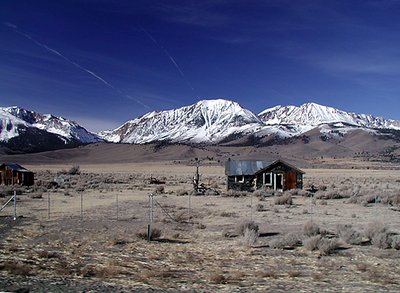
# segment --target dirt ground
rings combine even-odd
[[[399,244],[400,224],[399,204],[396,200],[400,194],[399,170],[305,169],[305,187],[315,186],[318,190],[315,194],[302,191],[280,194],[262,193],[232,194],[226,192],[224,168],[216,163],[200,167],[201,181],[222,194],[216,195],[189,196],[195,167],[187,164],[172,162],[149,163],[80,165],[81,175],[71,175],[61,171],[72,167],[60,165],[24,166],[36,172],[37,182],[33,189],[21,191],[17,198],[17,221],[12,221],[12,205],[5,208],[0,215],[0,291],[28,288],[33,292],[159,292],[163,291],[222,292],[400,292]],[[152,225],[161,235],[149,243],[144,239],[149,221],[149,196],[155,193]],[[249,234],[240,235],[240,225],[253,220],[260,227],[253,239]],[[312,247],[312,240],[333,244],[329,249]],[[313,236],[306,233],[311,222],[319,228]],[[290,196],[291,202],[279,205],[277,197]],[[56,178],[64,180],[57,188],[48,184]],[[166,182],[160,185],[150,184],[150,176]],[[351,226],[351,236],[343,233],[343,225]],[[373,229],[379,226],[379,235],[368,237]]]

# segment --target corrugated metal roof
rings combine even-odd
[[[246,160],[228,160],[225,165],[225,174],[228,176],[254,175],[256,172],[264,168],[265,168],[271,164],[271,162],[264,161]]]
[[[18,164],[14,163],[5,163],[0,166],[6,166],[10,169],[15,170],[13,171],[26,172],[32,172],[24,168]]]

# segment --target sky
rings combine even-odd
[[[313,102],[352,112],[370,114],[400,121],[400,1],[396,0],[212,0],[193,1],[121,0],[0,0],[0,106],[19,106],[42,113],[48,113],[74,120],[89,130],[96,131],[116,128],[125,122],[151,111],[167,110],[192,104],[200,100],[222,98],[232,100],[257,114],[263,110],[278,105],[300,105],[307,102]]]

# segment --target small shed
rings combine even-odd
[[[227,190],[233,189],[234,190],[249,191],[254,190],[254,181],[256,172],[265,168],[270,165],[270,162],[265,161],[245,160],[229,160],[225,163],[225,173],[227,176]]]
[[[23,185],[30,186],[34,184],[34,173],[24,168],[18,164],[14,163],[4,163],[0,165],[0,184],[5,185]]]
[[[255,173],[256,179],[256,188],[266,187],[274,190],[278,190],[283,191],[293,189],[303,189],[303,175],[306,173],[296,167],[295,167],[288,163],[281,160],[277,160],[268,166],[260,170]]]
[[[227,189],[230,190],[230,189],[244,191],[253,191],[260,188],[268,188],[282,191],[292,189],[303,189],[303,176],[305,173],[301,170],[282,160],[277,160],[273,162],[248,160],[228,160],[225,165],[225,173],[227,176]]]

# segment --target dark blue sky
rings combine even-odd
[[[222,97],[233,100],[257,113],[275,105],[300,104],[311,101],[353,112],[370,114],[400,120],[400,1],[393,0],[333,1],[294,0],[290,1],[280,0],[149,1],[77,0],[39,1],[1,0],[0,5],[0,106],[18,105],[30,109],[75,119],[89,129],[97,131],[115,127],[148,111],[169,109],[190,104],[199,100]]]

